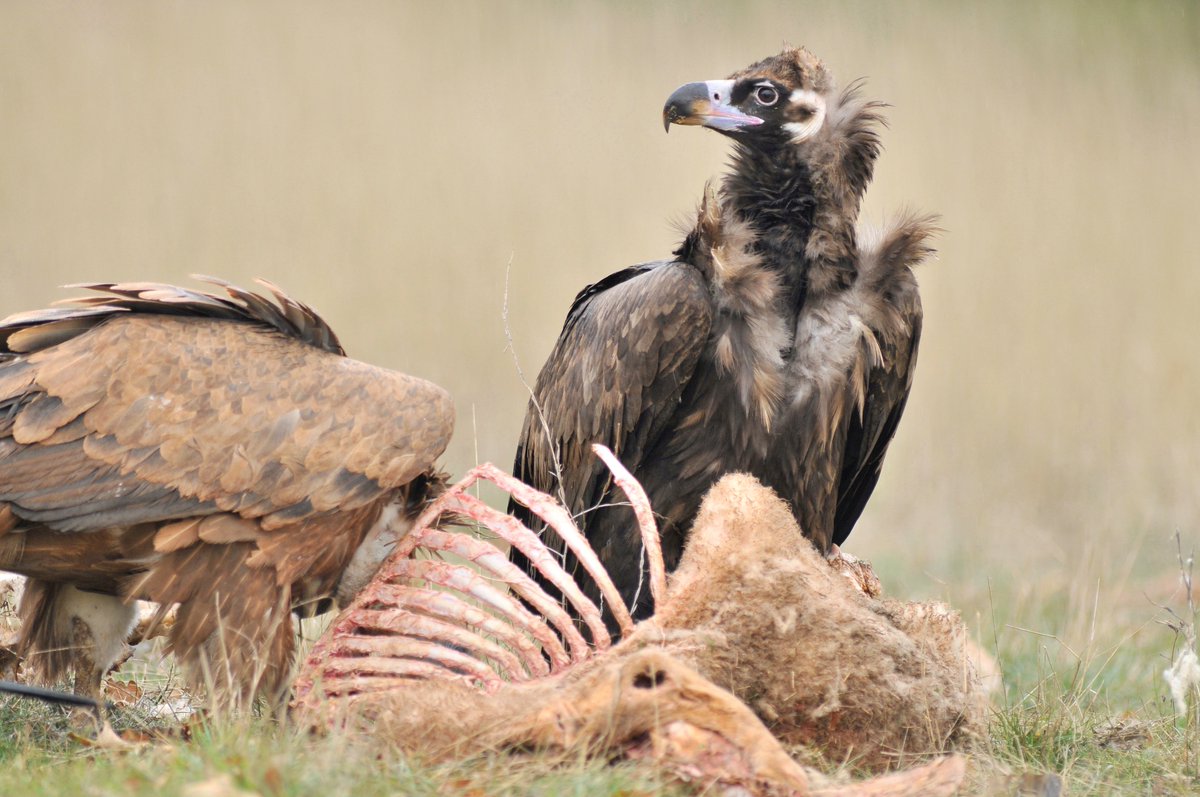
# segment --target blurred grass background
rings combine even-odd
[[[922,3],[642,3],[142,2],[0,3],[0,315],[41,306],[64,295],[57,285],[85,280],[186,280],[189,273],[212,273],[243,284],[264,275],[324,312],[353,356],[433,379],[455,395],[459,427],[445,462],[455,474],[484,459],[508,466],[527,397],[505,343],[501,306],[510,262],[510,326],[524,370],[532,381],[578,288],[620,267],[669,254],[708,177],[722,172],[728,144],[707,130],[661,131],[661,103],[681,82],[720,77],[789,43],[806,44],[845,81],[865,75],[868,95],[892,103],[890,131],[863,217],[874,222],[907,205],[943,215],[941,258],[920,272],[927,320],[915,390],[877,492],[848,547],[874,563],[895,595],[948,598],[1005,656],[1010,683],[1022,688],[1079,664],[1122,706],[1158,700],[1170,634],[1152,623],[1177,584],[1172,533],[1180,530],[1186,548],[1200,538],[1200,421],[1196,335],[1200,285],[1200,7],[1191,2]]]

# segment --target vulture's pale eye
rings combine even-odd
[[[770,86],[760,86],[755,91],[754,96],[757,102],[765,106],[770,106],[775,104],[779,98],[779,92],[774,88]]]

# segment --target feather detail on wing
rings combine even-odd
[[[599,442],[609,447],[627,467],[636,468],[647,449],[668,422],[704,348],[712,322],[712,303],[703,275],[690,264],[662,260],[620,271],[583,290],[576,299],[557,343],[540,374],[526,418],[514,468],[516,476],[540,490],[564,497],[568,507],[578,511],[602,500],[608,488],[608,473],[591,454],[590,445]],[[562,471],[561,491],[554,477],[556,456]]]
[[[832,542],[841,545],[858,519],[879,478],[885,452],[894,435],[910,391],[922,326],[922,308],[912,267],[934,255],[930,240],[939,232],[935,217],[906,213],[882,231],[868,231],[861,236],[858,279],[853,288],[861,313],[863,353],[858,362],[863,366],[861,375],[854,375],[856,412],[848,413],[845,450],[839,481]]]
[[[278,307],[261,296],[215,277],[195,275],[196,279],[224,288],[229,298],[162,283],[144,282],[110,283],[79,283],[67,287],[90,290],[100,294],[62,300],[53,308],[14,314],[0,321],[0,351],[27,353],[51,346],[82,333],[117,314],[134,312],[161,315],[178,315],[250,322],[273,328],[281,333],[326,351],[345,355],[334,331],[312,308],[288,296],[274,284],[264,280],[258,280],[279,302]]]
[[[85,299],[83,308],[61,308],[12,316],[0,323],[0,499],[19,517],[60,529],[82,531],[222,512],[260,519],[264,530],[289,525],[308,517],[366,506],[429,468],[444,449],[452,429],[453,413],[448,394],[429,382],[348,359],[327,324],[309,308],[269,285],[279,304],[216,280],[232,298],[150,283],[87,285],[108,295]]]

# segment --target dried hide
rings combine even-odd
[[[966,631],[957,614],[944,605],[870,599],[832,569],[811,545],[805,544],[786,504],[748,475],[736,475],[724,478],[706,497],[680,567],[671,579],[666,603],[656,616],[639,625],[629,644],[658,645],[746,702],[784,744],[813,746],[834,761],[852,759],[872,768],[886,767],[903,753],[926,753],[945,750],[982,724],[976,681],[965,652]]]
[[[828,564],[801,534],[786,504],[750,476],[724,477],[707,495],[678,570],[671,576],[659,614],[628,631],[621,642],[537,674],[528,666],[510,670],[503,679],[477,678],[452,658],[472,655],[470,645],[442,641],[440,653],[419,650],[437,635],[412,631],[413,625],[392,623],[392,634],[377,620],[407,600],[391,561],[314,648],[297,681],[294,708],[301,723],[360,728],[406,752],[439,759],[509,748],[587,749],[604,756],[655,760],[686,781],[737,787],[758,795],[952,794],[963,778],[964,759],[952,755],[915,769],[847,786],[818,786],[822,778],[791,759],[787,747],[812,746],[829,760],[880,769],[949,750],[980,726],[982,703],[963,646],[964,630],[956,614],[939,604],[906,604],[869,598]],[[447,495],[463,500],[461,484]]]

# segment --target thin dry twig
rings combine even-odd
[[[1173,618],[1163,622],[1176,633],[1176,640],[1181,636],[1187,644],[1173,655],[1171,666],[1163,671],[1163,676],[1169,686],[1177,714],[1186,715],[1188,707],[1188,697],[1200,683],[1200,658],[1197,654],[1197,640],[1195,626],[1195,601],[1193,593],[1193,578],[1194,556],[1191,552],[1185,557],[1182,550],[1181,534],[1176,530],[1175,537],[1180,575],[1186,594],[1188,617],[1184,619],[1168,606],[1159,606]]]
[[[503,327],[508,349],[519,378],[530,397],[531,403],[535,410],[550,452],[555,476],[557,496],[565,507],[567,502],[563,486],[563,474],[558,443],[552,434],[542,408],[534,390],[526,378],[518,358],[509,322],[509,281],[513,258],[511,254],[506,268],[502,310]]]

